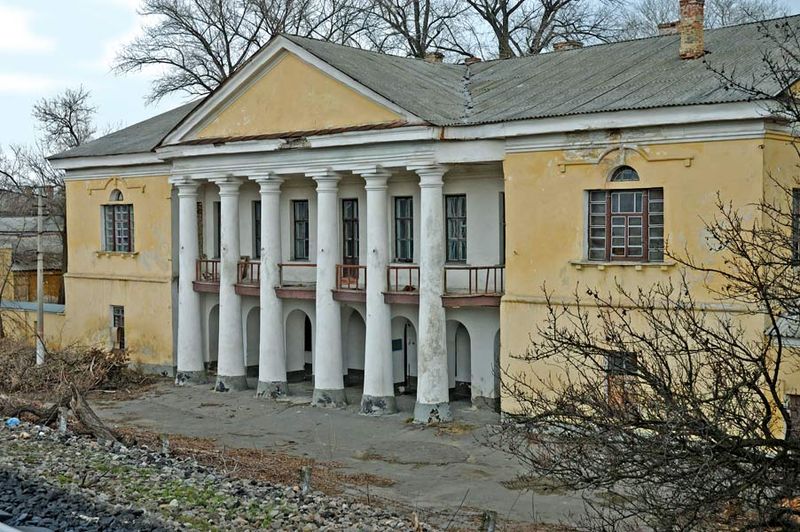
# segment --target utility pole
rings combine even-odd
[[[43,234],[43,187],[35,187],[38,202],[37,207],[37,314],[36,347],[36,361],[37,365],[43,365],[45,360],[44,329],[44,306],[43,302],[44,280],[44,258],[42,238]]]

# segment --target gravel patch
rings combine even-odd
[[[192,458],[176,458],[142,447],[112,447],[72,433],[62,434],[44,427],[24,423],[14,429],[0,428],[0,521],[12,526],[36,526],[58,530],[268,530],[312,531],[317,530],[372,531],[402,530],[433,531],[432,527],[414,522],[412,518],[343,497],[329,496],[312,490],[303,494],[299,486],[283,486],[257,481],[230,477],[219,471],[200,465]]]

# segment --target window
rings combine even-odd
[[[104,235],[103,250],[113,252],[133,252],[133,206],[130,204],[112,204],[103,206],[103,217]]]
[[[261,201],[253,201],[253,258],[261,258]]]
[[[622,182],[639,181],[639,177],[637,172],[632,168],[628,166],[621,166],[614,171],[611,177],[611,182]]]
[[[624,407],[629,405],[634,402],[636,376],[638,369],[637,356],[633,353],[620,352],[607,355],[606,377],[607,385],[607,394],[609,405],[613,407]]]
[[[792,189],[792,240],[792,263],[795,265],[800,265],[800,188]]]
[[[214,250],[214,258],[221,258],[221,201],[215,201],[213,205],[214,209],[213,217],[215,245]]]
[[[445,197],[446,207],[446,257],[447,262],[466,262],[466,232],[467,228],[466,223],[466,196],[462,194],[460,195],[448,195]]]
[[[111,306],[112,320],[112,343],[114,349],[125,349],[124,311],[124,306]]]
[[[791,423],[791,430],[786,435],[787,439],[797,440],[800,436],[800,395],[794,394],[788,394],[786,400],[786,405]]]
[[[662,189],[642,189],[635,190],[590,191],[588,195],[588,259],[593,260],[662,261],[664,256],[664,198]]]
[[[403,197],[394,197],[394,204],[395,228],[395,260],[398,262],[404,262],[408,263],[413,262],[414,247],[413,244],[413,198],[409,196]]]
[[[292,200],[293,229],[293,260],[309,260],[309,207],[308,200]]]

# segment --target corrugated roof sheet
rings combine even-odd
[[[166,135],[198,105],[201,100],[196,100],[125,128],[52,156],[50,160],[79,157],[130,154],[151,152],[159,145]]]
[[[752,23],[706,31],[706,55],[704,59],[687,61],[679,58],[679,35],[661,36],[511,59],[480,62],[469,66],[431,63],[416,59],[387,55],[295,36],[284,36],[315,56],[387,99],[433,125],[445,126],[466,125],[613,111],[747,101],[752,96],[743,91],[727,88],[710,68],[723,69],[747,86],[754,86],[766,93],[775,94],[782,90],[766,72],[763,55],[777,53],[777,44],[763,34],[763,23]],[[173,128],[187,116],[200,102],[193,102],[53,157],[58,158],[138,153],[152,151]],[[775,20],[774,24],[787,23],[800,32],[800,15]]]

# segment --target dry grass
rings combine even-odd
[[[168,435],[169,451],[173,456],[194,458],[199,463],[238,478],[249,479],[284,485],[298,485],[301,467],[308,466],[312,468],[311,481],[314,488],[330,495],[341,493],[346,487],[387,487],[393,485],[394,481],[374,475],[363,473],[345,473],[341,471],[341,464],[335,462],[321,461],[270,450],[250,448],[232,448],[219,446],[212,439],[188,437],[179,435]],[[156,433],[132,428],[121,428],[116,431],[128,444],[145,445],[152,449],[160,449],[162,445],[162,436]]]
[[[23,399],[51,402],[70,393],[70,385],[74,385],[83,394],[100,390],[112,390],[122,392],[140,391],[147,388],[155,382],[155,378],[129,366],[129,360],[126,353],[85,347],[72,347],[59,351],[47,353],[45,365],[39,366],[35,365],[35,351],[32,346],[10,339],[0,339],[0,393]]]

